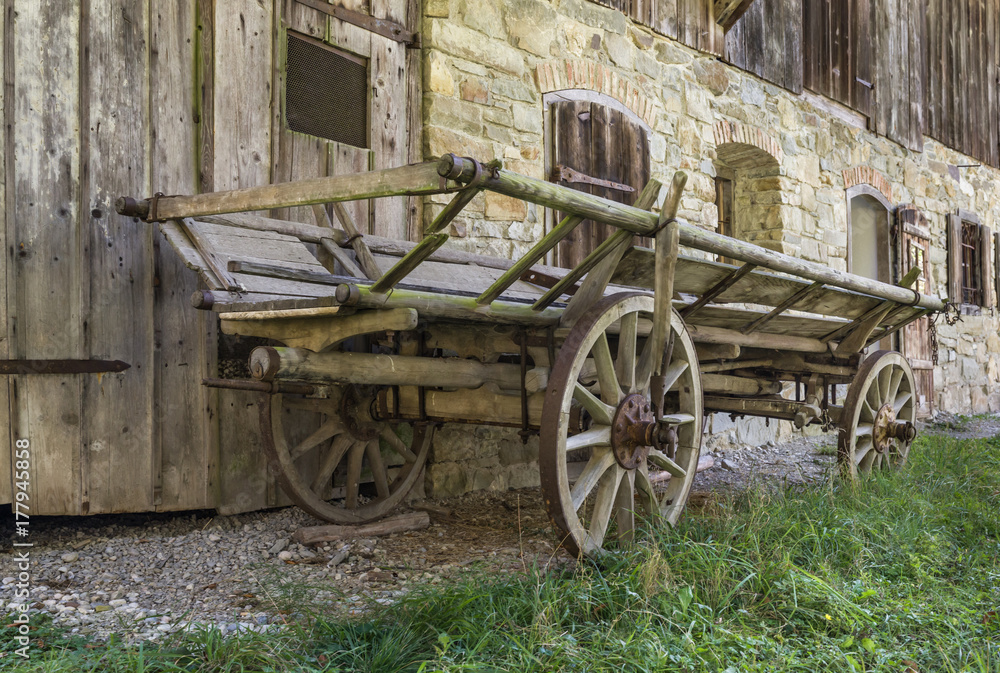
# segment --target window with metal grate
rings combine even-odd
[[[368,97],[368,60],[332,47],[320,41],[288,31],[287,36],[285,93],[285,118],[289,129],[361,148],[369,148]]]

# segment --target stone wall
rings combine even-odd
[[[679,215],[711,230],[717,221],[713,179],[721,165],[737,179],[738,237],[846,271],[848,187],[863,181],[888,195],[892,204],[911,204],[924,211],[932,230],[931,293],[947,295],[946,216],[960,207],[977,213],[982,223],[995,229],[1000,219],[1000,172],[987,167],[954,168],[979,163],[928,138],[921,154],[866,131],[862,117],[814,94],[796,95],[630,22],[622,13],[584,0],[508,0],[491,4],[467,0],[427,0],[424,19],[424,152],[428,159],[449,151],[485,159],[502,158],[507,168],[540,179],[546,175],[546,93],[582,89],[617,100],[651,128],[650,146],[652,173],[666,182],[674,169],[685,169],[690,177]],[[1000,411],[1000,321],[989,310],[978,316],[966,316],[956,326],[938,325],[940,363],[935,372],[936,407],[956,414]],[[508,444],[521,442],[515,433],[445,429],[436,443],[429,483],[438,492],[526,485],[538,450],[513,451]],[[541,208],[489,193],[476,198],[451,228],[458,244],[471,251],[507,256],[518,256],[543,234],[546,220]],[[752,421],[732,423],[727,417],[712,419],[710,443],[759,443],[771,433],[788,433],[787,424]],[[430,199],[424,215],[432,219],[447,199]]]

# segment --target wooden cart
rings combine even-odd
[[[915,393],[911,368],[897,352],[865,350],[911,321],[944,308],[942,300],[912,291],[916,268],[896,286],[858,277],[700,229],[675,217],[686,177],[677,172],[656,214],[662,185],[652,180],[630,207],[452,155],[438,161],[375,172],[201,195],[119,199],[118,212],[159,222],[166,239],[206,285],[193,299],[195,307],[220,312],[222,332],[275,340],[251,352],[249,378],[206,380],[207,385],[261,391],[261,431],[271,468],[292,501],[322,520],[355,524],[381,518],[400,504],[422,472],[436,424],[452,422],[509,426],[540,435],[539,467],[544,500],[566,548],[576,554],[596,554],[608,543],[632,538],[636,513],[674,523],[685,505],[698,463],[704,415],[711,412],[761,416],[839,429],[839,461],[848,475],[901,464],[914,437]],[[481,190],[491,190],[568,214],[536,246],[516,262],[443,248],[449,223]],[[436,194],[456,192],[417,244],[360,235],[342,202],[387,196]],[[572,270],[541,266],[544,255],[586,218],[615,226],[616,232]],[[254,211],[314,204],[315,226],[251,215]],[[681,246],[692,253],[740,260],[736,266],[678,254]],[[655,249],[632,247],[635,233],[655,238]],[[330,202],[343,230],[331,226],[325,204]],[[846,399],[836,400],[834,390],[849,383]]]

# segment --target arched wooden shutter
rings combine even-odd
[[[581,191],[626,204],[632,204],[649,178],[650,164],[647,135],[643,126],[616,109],[590,101],[562,101],[552,105],[552,180]],[[579,225],[574,232],[560,243],[556,250],[556,264],[565,267],[575,266],[613,232],[613,228],[587,220]],[[609,183],[628,186],[632,191],[624,190]],[[648,239],[639,239],[640,244],[649,245]],[[559,220],[566,215],[558,213]]]
[[[915,378],[918,416],[925,417],[933,413],[934,399],[933,369],[934,365],[934,349],[930,317],[923,317],[904,326],[901,334],[902,344],[901,351],[911,364]],[[921,268],[921,274],[912,288],[921,293],[934,293],[930,280],[930,236],[926,216],[913,206],[901,206],[897,211],[898,238],[900,242],[899,275],[904,275],[915,266]]]

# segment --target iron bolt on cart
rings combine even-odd
[[[284,345],[257,347],[250,357],[250,379],[206,380],[208,385],[261,391],[261,433],[271,468],[292,501],[323,521],[358,524],[383,517],[399,505],[422,472],[436,424],[448,422],[509,426],[540,434],[539,467],[544,500],[565,546],[573,554],[596,554],[609,543],[632,538],[636,513],[673,524],[682,512],[697,469],[704,416],[711,411],[760,416],[838,429],[839,462],[848,475],[903,463],[915,434],[915,378],[899,352],[865,350],[910,322],[944,308],[942,300],[910,290],[919,270],[913,269],[896,286],[866,279],[700,229],[676,217],[686,175],[676,172],[656,213],[663,185],[652,179],[631,207],[450,154],[441,160],[386,170],[208,194],[119,200],[118,212],[158,222],[166,238],[206,287],[192,298],[196,307],[219,312],[223,333],[271,338]],[[522,258],[513,261],[448,249],[448,224],[484,189],[568,214]],[[418,244],[361,234],[342,202],[390,196],[439,194],[455,192]],[[616,231],[573,269],[548,268],[539,262],[585,219],[614,226]],[[268,219],[252,212],[313,204],[317,225]],[[738,267],[679,254],[681,249],[741,261]],[[654,249],[632,247],[635,234],[655,238]],[[326,204],[331,202],[341,230],[329,221]],[[841,404],[830,391],[850,384]]]

